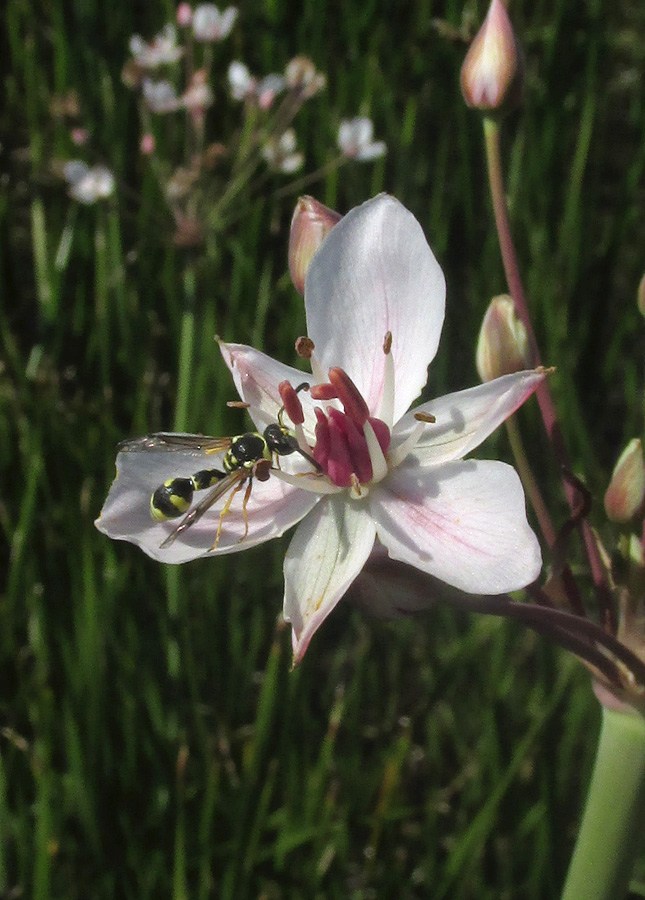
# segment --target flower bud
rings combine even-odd
[[[502,0],[492,0],[487,15],[466,56],[461,71],[461,87],[463,96],[467,105],[485,112],[510,109],[518,102],[523,83],[523,56]]]
[[[330,209],[309,196],[305,196],[298,199],[292,219],[290,232],[288,256],[289,269],[294,286],[300,294],[304,294],[304,288],[306,275],[310,262],[326,236],[342,217],[340,214]]]
[[[630,520],[641,508],[645,497],[645,463],[640,439],[633,439],[628,444],[615,466],[609,486],[605,494],[604,503],[606,513],[610,520],[620,523],[624,523]]]
[[[645,317],[645,276],[644,274],[638,286],[637,297],[637,302],[638,308],[641,314]]]
[[[193,14],[190,4],[186,2],[181,2],[177,8],[176,15],[177,24],[182,27],[190,26],[192,22]]]
[[[492,300],[485,315],[479,334],[476,353],[476,367],[482,381],[489,381],[501,376],[517,372],[530,367],[531,363],[526,328],[517,315],[514,302],[509,295],[499,295]]]

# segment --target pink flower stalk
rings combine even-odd
[[[234,498],[222,519],[224,497],[168,544],[176,525],[150,516],[150,495],[169,478],[190,477],[199,469],[217,465],[217,458],[198,449],[140,453],[142,441],[117,455],[117,476],[96,525],[112,538],[132,541],[155,559],[169,563],[239,551],[271,539],[299,523],[285,558],[284,618],[292,624],[294,663],[301,661],[313,635],[353,583],[377,545],[385,548],[389,556],[473,594],[496,594],[518,589],[536,580],[541,568],[540,547],[526,520],[524,493],[514,468],[498,461],[463,459],[526,400],[545,376],[541,370],[520,372],[407,409],[425,386],[428,366],[436,353],[444,316],[445,281],[417,220],[394,198],[382,194],[349,212],[329,233],[306,272],[305,303],[309,339],[298,342],[311,362],[311,376],[244,345],[221,343],[220,348],[240,396],[259,432],[282,418],[302,450],[272,463],[266,480],[256,481],[246,503]]]

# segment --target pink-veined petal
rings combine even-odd
[[[225,362],[232,375],[236,389],[241,399],[250,404],[248,412],[258,430],[262,431],[267,425],[275,423],[282,404],[278,388],[282,381],[288,381],[294,388],[303,383],[312,384],[314,380],[312,375],[279,362],[247,345],[220,342],[220,349]],[[313,402],[305,390],[299,395],[305,415],[304,429],[313,440],[316,421]]]
[[[449,462],[440,467],[415,465],[411,460],[398,467],[370,496],[370,504],[380,541],[386,546],[391,557],[410,564],[464,591],[479,594],[496,594],[519,589],[531,583],[538,577],[541,567],[541,554],[538,542],[526,519],[524,494],[518,475],[511,466],[497,461],[473,460]]]
[[[544,370],[528,370],[523,372],[507,375],[469,389],[449,394],[420,405],[405,415],[395,427],[392,444],[393,450],[419,423],[414,417],[415,412],[435,415],[436,423],[425,425],[421,437],[411,454],[425,464],[439,465],[449,461],[460,459],[475,448],[527,400],[545,376]]]
[[[416,218],[392,197],[382,194],[352,210],[330,231],[311,263],[306,276],[305,299],[308,333],[314,342],[317,355],[323,367],[340,366],[350,375],[365,398],[372,414],[378,415],[384,388],[385,358],[382,348],[386,333],[391,331],[395,376],[395,421],[404,413],[426,383],[428,366],[436,352],[443,322],[445,302],[445,280]]]
[[[298,527],[287,552],[284,565],[285,584],[284,617],[292,626],[294,665],[300,662],[314,633],[337,604],[361,570],[374,544],[375,526],[365,506],[348,500],[347,494],[325,497]]]
[[[226,493],[195,523],[166,548],[161,548],[162,541],[182,522],[182,516],[162,523],[153,519],[149,510],[152,493],[169,478],[188,477],[203,469],[221,469],[221,454],[206,455],[202,452],[174,450],[170,452],[120,452],[117,457],[117,474],[96,524],[99,530],[114,539],[125,540],[137,545],[153,559],[167,563],[181,563],[200,557],[241,551],[279,536],[303,518],[319,499],[318,495],[300,490],[273,477],[265,482],[254,481],[247,507],[248,534],[243,539],[245,524],[242,509],[245,484],[233,499],[229,511],[225,516],[218,546],[212,551],[218,528],[220,513],[230,494]],[[194,493],[194,504],[207,495],[207,490]]]

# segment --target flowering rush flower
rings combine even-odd
[[[221,12],[215,4],[207,3],[196,6],[192,18],[193,31],[195,39],[202,42],[215,42],[225,39],[230,34],[238,15],[237,7],[230,6]]]
[[[177,36],[175,27],[169,22],[164,28],[154,39],[151,43],[147,43],[140,35],[136,34],[130,38],[129,47],[137,65],[145,69],[153,69],[165,64],[171,64],[180,59],[183,54],[183,48],[177,45]]]
[[[113,173],[103,165],[97,165],[91,168],[81,160],[71,160],[64,165],[63,174],[69,186],[68,191],[70,196],[77,201],[86,205],[90,205],[108,197],[115,191],[115,179]]]
[[[259,431],[281,420],[292,429],[302,452],[275,459],[266,480],[255,481],[243,515],[243,501],[234,499],[222,518],[223,498],[168,544],[175,523],[151,518],[150,495],[167,479],[193,475],[204,463],[204,453],[192,449],[146,453],[122,451],[117,458],[117,476],[96,525],[107,535],[135,543],[154,559],[171,563],[242,550],[278,536],[299,522],[285,558],[284,616],[292,624],[294,663],[300,662],[313,635],[358,576],[376,544],[384,546],[390,556],[470,593],[501,593],[523,587],[537,578],[541,565],[540,547],[526,520],[524,495],[515,469],[499,461],[462,459],[523,403],[545,375],[539,370],[521,372],[427,402],[406,412],[426,383],[428,366],[436,353],[444,316],[445,282],[416,218],[393,198],[382,194],[351,211],[327,234],[306,275],[305,298],[308,338],[299,342],[301,355],[309,356],[313,374],[305,374],[245,345],[221,343],[220,347],[240,397]]]
[[[387,150],[386,144],[381,141],[376,142],[372,140],[373,136],[373,124],[370,118],[363,117],[356,117],[350,120],[344,120],[340,123],[337,136],[338,147],[345,157],[359,161],[369,161],[383,156]]]

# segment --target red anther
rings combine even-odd
[[[355,474],[361,483],[367,483],[371,480],[373,473],[371,461],[366,440],[363,432],[348,415],[344,414],[337,410],[331,409],[329,413],[329,417],[345,435],[351,463],[351,473]]]
[[[385,455],[389,447],[391,439],[391,433],[389,427],[382,420],[375,417],[369,417],[368,420],[371,424],[382,451]]]
[[[359,426],[363,426],[369,415],[369,410],[365,401],[357,387],[351,379],[343,369],[339,367],[331,367],[328,373],[329,380],[336,390],[336,396],[340,401],[347,415]]]
[[[313,341],[308,336],[301,336],[296,340],[295,347],[296,354],[303,359],[310,359],[315,348]]]
[[[392,341],[392,335],[391,331],[387,331],[385,335],[383,345],[383,351],[385,355],[389,355],[391,351]]]
[[[331,441],[330,441],[328,420],[324,414],[319,408],[315,408],[317,423],[315,430],[316,441],[313,456],[316,461],[322,468],[325,471],[331,448]]]
[[[328,421],[330,442],[330,453],[326,465],[326,472],[331,481],[338,486],[347,487],[351,486],[351,477],[354,471],[345,432],[339,423],[330,417]]]
[[[325,384],[312,385],[310,389],[310,395],[314,400],[326,401],[339,398],[337,392],[334,386],[328,383],[323,383]]]
[[[304,421],[304,413],[302,405],[297,392],[289,382],[285,380],[280,383],[278,387],[284,410],[291,421],[295,425],[301,425]]]

